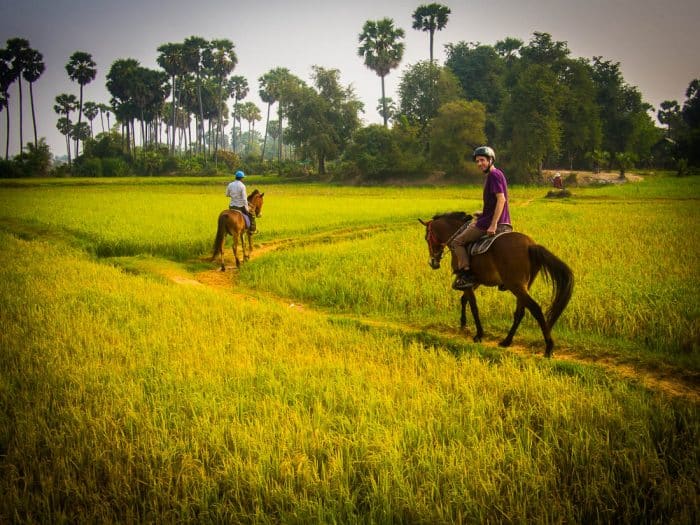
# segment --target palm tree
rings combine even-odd
[[[267,104],[266,129],[263,142],[261,161],[264,161],[265,152],[270,120],[270,106],[276,102],[275,94],[267,88],[271,80],[270,77],[271,71],[259,78],[260,87],[259,92],[260,99]]]
[[[361,45],[358,49],[359,56],[364,57],[364,62],[366,66],[380,76],[382,92],[381,97],[384,105],[383,116],[385,128],[388,121],[387,115],[384,77],[391,71],[398,66],[403,56],[404,44],[398,40],[404,37],[403,29],[394,27],[392,18],[385,18],[378,21],[367,21],[359,38]]]
[[[64,116],[60,118],[57,123],[57,127],[62,134],[66,137],[67,152],[69,167],[71,163],[70,138],[74,128],[70,118],[70,113],[76,109],[77,101],[75,95],[69,94],[60,94],[55,99],[54,111],[58,114]]]
[[[215,143],[215,160],[218,149],[219,137],[222,130],[222,124],[223,120],[222,116],[223,106],[225,102],[224,95],[225,93],[228,100],[229,92],[224,90],[225,84],[228,77],[233,71],[237,63],[237,57],[234,49],[234,45],[230,40],[224,39],[218,39],[210,41],[210,46],[203,52],[203,65],[210,71],[216,82],[216,95],[217,123]]]
[[[419,6],[413,13],[413,24],[412,28],[415,29],[429,32],[430,40],[430,61],[433,62],[433,54],[434,34],[436,30],[441,30],[446,26],[451,10],[446,6],[432,2],[431,4]]]
[[[235,154],[235,135],[236,131],[235,126],[235,113],[240,100],[244,99],[247,95],[249,91],[248,81],[242,76],[231,76],[227,83],[227,90],[230,96],[234,97],[234,102],[232,116],[232,148]]]
[[[249,151],[251,151],[253,134],[255,122],[261,120],[261,113],[259,108],[252,102],[247,102],[243,104],[240,110],[240,116],[248,122],[249,146],[248,144]]]
[[[12,83],[13,73],[9,61],[9,52],[4,48],[0,50],[0,111],[5,110],[6,114],[6,143],[5,160],[8,160],[9,156],[10,128],[9,101],[9,89]]]
[[[101,103],[97,103],[97,107],[100,113],[101,125],[102,131],[104,134],[105,130],[104,125],[103,114],[107,114],[108,124],[107,130],[109,131],[110,128],[109,123],[109,113],[111,109],[107,104]]]
[[[29,49],[23,73],[24,79],[29,83],[30,99],[32,114],[34,137],[34,146],[38,145],[37,131],[34,100],[33,93],[33,83],[41,76],[45,69],[45,65],[43,61],[43,57],[41,53],[33,49]]]
[[[69,77],[72,81],[76,81],[80,84],[79,113],[77,125],[79,129],[82,117],[83,99],[83,87],[94,79],[97,73],[96,64],[89,53],[80,51],[76,51],[71,56],[65,67]],[[76,134],[75,141],[75,153],[76,159],[78,154],[78,147],[80,134]]]
[[[72,132],[74,128],[72,122],[66,117],[60,117],[57,122],[56,126],[60,133],[66,137],[67,154],[68,160],[68,165],[71,166],[71,160],[70,139]]]
[[[99,113],[99,109],[98,104],[90,101],[84,102],[84,113],[90,124],[90,136],[93,137],[93,121]]]
[[[20,125],[19,129],[20,143],[20,154],[23,150],[23,100],[21,76],[23,71],[26,67],[28,55],[30,50],[28,40],[21,38],[12,38],[7,40],[7,59],[11,60],[12,82],[18,79],[19,99],[19,117]]]
[[[202,151],[203,147],[204,131],[204,120],[201,88],[202,52],[210,45],[205,39],[196,36],[192,36],[184,40],[184,60],[187,71],[195,74],[196,80],[196,85],[199,109],[198,142]],[[206,154],[204,157],[206,162]]]
[[[157,48],[160,53],[157,59],[157,63],[171,76],[172,84],[172,112],[171,116],[172,138],[170,147],[172,155],[174,154],[175,144],[175,131],[176,127],[175,120],[178,104],[177,87],[177,78],[183,76],[186,72],[186,68],[184,58],[184,44],[180,43],[167,43]]]

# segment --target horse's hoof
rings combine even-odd
[[[482,341],[482,337],[478,335],[475,335],[473,338],[473,342],[475,342],[477,343]]]
[[[225,266],[221,266],[220,270],[221,272],[225,272]]]
[[[513,340],[505,339],[504,340],[498,343],[500,347],[508,347],[511,345],[512,341]]]

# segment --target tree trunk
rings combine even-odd
[[[22,99],[23,101],[22,90],[22,81],[21,76],[18,78],[19,96],[19,121],[20,125],[19,129],[20,143],[20,153],[24,152],[23,151],[23,112],[22,105],[23,107]],[[8,109],[9,107],[9,100],[8,102]]]
[[[36,120],[35,113],[35,109],[33,97],[33,93],[32,82],[30,82],[29,85],[30,95],[30,99],[32,115],[33,126],[34,134],[34,144],[36,147],[38,143],[37,132]]]
[[[434,30],[430,30],[429,34],[430,36],[429,41],[430,39],[430,61],[432,65],[433,59],[433,55],[434,35]]]
[[[388,125],[387,110],[386,106],[385,89],[384,76],[381,76],[381,87],[382,97],[383,117],[384,127],[387,127]]]
[[[278,162],[281,167],[282,157],[283,146],[282,127],[282,104],[280,100],[278,103],[278,158]]]
[[[8,105],[5,109],[6,115],[6,143],[5,160],[8,160],[9,153],[10,135],[10,118],[9,103],[9,99],[8,101]]]
[[[266,143],[269,121],[271,103],[272,102],[268,103],[267,115],[266,124],[266,129],[264,138],[262,151],[261,162],[264,162],[264,158],[265,152]]]
[[[80,128],[81,118],[82,118],[83,96],[83,86],[81,83],[80,88],[79,113],[77,128],[78,129]],[[79,138],[77,135],[75,138],[75,157],[77,160],[78,154],[79,142]]]

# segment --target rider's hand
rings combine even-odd
[[[495,236],[496,232],[496,227],[493,227],[489,226],[489,227],[487,230],[487,235],[491,236]]]

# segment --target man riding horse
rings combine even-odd
[[[482,146],[475,149],[472,156],[477,165],[486,176],[483,192],[483,207],[475,222],[470,224],[461,232],[456,235],[449,244],[452,255],[452,265],[456,278],[452,286],[457,290],[464,290],[475,285],[476,281],[474,274],[470,269],[470,260],[466,245],[477,240],[486,235],[493,236],[504,231],[512,231],[508,205],[507,181],[503,172],[494,166],[495,156],[494,150],[487,146]]]

